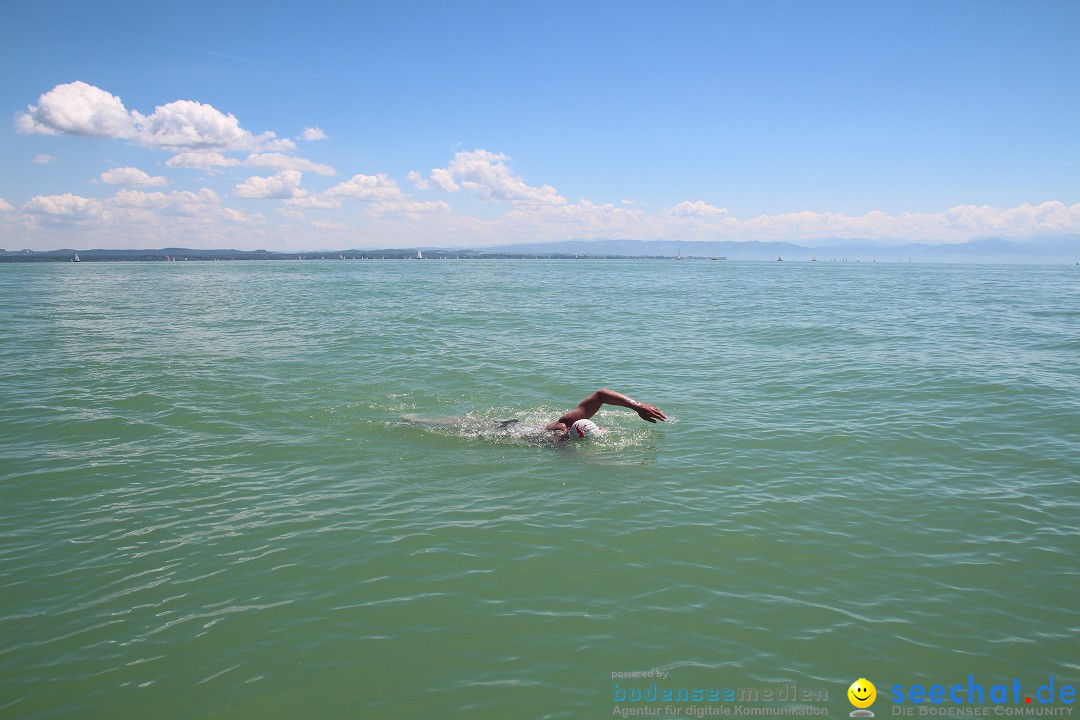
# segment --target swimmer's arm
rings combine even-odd
[[[590,418],[605,404],[614,405],[631,409],[638,413],[641,418],[647,422],[654,423],[658,420],[666,420],[664,413],[654,406],[636,401],[625,395],[609,389],[600,389],[583,400],[576,408],[565,414],[556,421],[545,428],[547,430],[564,431],[577,420]]]

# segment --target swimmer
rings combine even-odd
[[[531,437],[535,440],[560,442],[569,439],[581,439],[599,436],[604,430],[590,420],[604,404],[625,407],[634,411],[644,420],[651,423],[667,420],[666,415],[655,406],[638,402],[622,394],[609,389],[600,389],[587,397],[574,408],[543,428],[527,431],[525,436]],[[477,424],[477,421],[466,418],[425,418],[412,414],[402,415],[402,419],[413,424],[434,428],[453,427],[459,428]],[[519,421],[515,419],[494,421],[493,427],[500,431],[510,431]]]
[[[576,407],[545,427],[545,432],[558,432],[560,438],[582,439],[602,432],[602,429],[590,420],[604,404],[628,408],[635,411],[644,420],[651,423],[667,420],[665,414],[653,405],[638,402],[625,395],[609,389],[600,389],[587,397]]]

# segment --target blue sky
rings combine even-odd
[[[0,5],[1,99],[8,119],[0,149],[0,245],[5,248],[215,246],[275,248],[465,246],[595,237],[700,240],[806,240],[828,236],[955,242],[988,235],[1022,238],[1080,230],[1080,2],[595,2],[591,3],[313,2],[277,5],[243,2],[49,2]]]

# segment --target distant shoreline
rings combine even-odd
[[[254,251],[212,250],[194,250],[176,249],[175,252],[160,250],[77,250],[0,252],[0,263],[75,262],[76,252],[80,262],[233,261],[386,260],[445,260],[540,259],[563,260],[588,259],[641,259],[676,260],[673,256],[642,256],[595,254],[482,252],[468,251],[424,251],[424,257],[416,258],[417,250],[343,251],[300,252],[293,253]],[[696,257],[683,259],[706,260],[711,258]]]
[[[216,251],[213,255],[200,252],[177,256],[168,256],[152,251],[79,251],[79,260],[75,261],[73,251],[49,251],[41,252],[0,254],[0,264],[81,263],[192,262],[213,262],[218,261],[245,262],[374,261],[418,261],[414,254],[392,251],[376,254],[306,253],[302,254],[276,253],[261,254],[226,251]],[[710,262],[763,263],[776,262],[755,258],[740,258],[687,256],[681,257],[658,255],[654,256],[598,255],[486,253],[432,253],[418,260],[425,261],[551,260],[558,261],[591,260],[637,260]],[[778,264],[819,265],[849,264],[880,265],[912,264],[927,265],[1020,265],[1071,266],[1072,262],[1047,260],[1022,262],[1014,259],[989,260],[985,259],[865,259],[831,258],[818,261],[799,259],[786,260]]]
[[[804,262],[921,263],[1074,265],[1080,262],[1080,233],[1018,241],[999,238],[986,238],[951,244],[883,244],[868,240],[821,238],[805,246],[781,241],[665,241],[589,240],[494,246],[483,249],[396,248],[276,251],[261,249],[251,250],[168,247],[153,249],[116,249],[0,250],[0,262],[69,262],[78,256],[79,262],[249,260],[256,261],[361,260],[439,260],[544,259],[559,260],[592,259],[711,260]]]

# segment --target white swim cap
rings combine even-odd
[[[572,424],[568,431],[571,438],[576,439],[582,439],[601,435],[603,430],[600,426],[588,419],[579,419]]]

